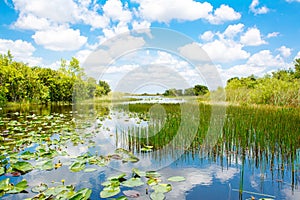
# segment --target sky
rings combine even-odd
[[[135,70],[142,65],[151,64],[153,70],[157,70],[162,64],[186,79],[188,85],[200,83],[212,84],[215,80],[210,80],[202,69],[196,77],[194,71],[199,63],[193,62],[195,51],[198,55],[204,52],[210,58],[210,62],[205,64],[212,66],[210,71],[218,70],[222,84],[232,77],[243,77],[251,75],[261,76],[278,69],[292,68],[294,59],[300,57],[300,26],[298,22],[300,18],[300,0],[245,0],[241,1],[227,0],[203,1],[187,0],[64,0],[0,0],[0,53],[5,54],[9,49],[17,61],[21,61],[33,66],[49,67],[55,69],[59,67],[61,58],[69,60],[73,57],[77,57],[83,65],[92,53],[104,46],[110,51],[99,55],[101,59],[109,54],[106,64],[108,67],[97,72],[90,69],[91,75],[98,79],[102,78],[117,88],[121,80],[126,81],[129,72]],[[155,86],[165,88],[176,86],[156,80]],[[155,33],[155,28],[164,28],[164,33]],[[165,73],[161,80],[173,75]],[[114,38],[118,38],[119,45],[114,44]],[[170,30],[174,31],[173,38],[169,36]],[[113,53],[112,45],[119,51]],[[187,43],[180,43],[183,39]],[[126,51],[119,50],[125,47]],[[163,73],[157,72],[156,76]],[[169,45],[160,45],[164,43]]]

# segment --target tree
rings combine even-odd
[[[195,85],[194,88],[194,93],[196,96],[203,95],[204,95],[209,92],[208,87],[207,86],[199,85]]]
[[[103,87],[104,91],[104,93],[102,94],[107,95],[111,90],[109,84],[107,82],[100,80],[99,79],[99,84],[97,84],[101,87]]]

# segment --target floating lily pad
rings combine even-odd
[[[129,179],[121,183],[123,186],[128,187],[136,187],[140,186],[144,184],[144,182],[142,182],[140,178],[132,178],[130,179]]]
[[[161,176],[160,173],[159,173],[155,171],[147,171],[146,173],[146,177],[149,178],[156,178]]]
[[[68,199],[70,200],[85,200],[89,199],[92,192],[92,190],[90,189],[84,188],[82,189],[77,192],[75,192],[77,193]]]
[[[4,167],[0,167],[0,176],[4,174],[5,172],[5,171]]]
[[[169,184],[160,184],[152,186],[152,189],[154,189],[156,193],[166,193],[172,190],[172,186]]]
[[[33,170],[34,167],[33,167],[31,163],[23,161],[19,161],[17,162],[13,164],[12,163],[12,167],[11,165],[12,169],[14,169],[23,173],[26,173],[32,170]]]
[[[187,180],[183,177],[181,176],[180,176],[174,176],[169,178],[166,180],[173,182],[179,182]]]
[[[27,182],[28,181],[24,179],[18,183],[14,186],[12,187],[14,188],[6,193],[16,194],[14,193],[19,193],[23,191],[28,187]]]
[[[153,200],[164,200],[165,199],[165,195],[162,193],[156,192],[154,192],[150,194],[150,198]]]
[[[114,196],[120,193],[121,189],[120,191],[120,187],[104,187],[102,191],[100,193],[100,197],[102,198],[106,198]]]
[[[114,176],[108,178],[108,180],[112,180],[115,179],[119,180],[124,178],[126,175],[125,173],[121,173],[121,174]]]
[[[146,176],[146,172],[142,171],[138,170],[140,169],[134,168],[132,170],[133,175],[136,176],[140,177],[145,176]]]
[[[85,172],[93,172],[98,170],[94,168],[93,168],[88,168],[83,171]]]
[[[39,193],[43,192],[48,189],[48,186],[46,184],[42,183],[40,185],[32,187],[31,191],[34,193]]]
[[[161,182],[161,180],[157,178],[150,178],[147,180],[147,184],[151,186],[156,185],[160,182]]]
[[[74,172],[78,172],[84,169],[85,168],[85,164],[81,162],[73,162],[75,163],[71,163],[73,164],[69,167],[70,171]]]

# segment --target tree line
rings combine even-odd
[[[266,104],[278,106],[300,106],[300,58],[294,60],[295,69],[281,70],[276,71],[259,78],[253,75],[243,78],[234,77],[228,80],[225,90],[226,90],[226,100],[230,102],[248,104]]]
[[[185,89],[184,90],[180,89],[172,88],[167,90],[162,94],[165,96],[199,96],[207,94],[209,91],[208,87],[203,85],[195,85],[194,87]]]
[[[73,57],[69,62],[63,59],[61,61],[61,66],[57,71],[49,68],[35,67],[31,67],[22,62],[14,61],[9,50],[6,54],[0,54],[0,104],[4,104],[7,102],[25,102],[46,104],[52,102],[58,102],[71,103],[74,99],[74,93],[79,93],[75,96],[85,99],[107,95],[110,91],[109,85],[104,81],[97,82],[94,78],[86,76],[77,59]]]

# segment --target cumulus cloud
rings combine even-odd
[[[238,34],[242,32],[244,27],[244,24],[238,23],[240,24],[229,25],[226,29],[223,34],[225,34],[223,35],[229,38],[233,38]]]
[[[228,62],[232,62],[238,60],[247,59],[250,55],[247,51],[243,50],[243,45],[236,42],[232,40],[215,40],[215,41],[202,45],[202,47],[207,53],[213,62],[224,62],[222,63]]]
[[[37,28],[37,24],[34,23],[37,22],[45,27],[45,24],[50,25],[47,23],[61,24],[82,22],[89,25],[93,28],[103,28],[107,26],[109,21],[107,17],[99,15],[94,9],[88,9],[86,6],[90,5],[90,2],[86,1],[80,1],[80,4],[78,4],[72,0],[50,0],[52,1],[44,0],[33,0],[29,1],[19,0],[13,0],[15,10],[21,12],[17,21],[14,25],[18,28],[24,29],[41,30],[41,28]],[[64,5],[62,6],[56,6],[58,5]],[[29,19],[35,20],[33,21]]]
[[[277,49],[281,54],[283,57],[289,57],[291,54],[292,49],[289,48],[285,46],[281,46],[281,47]]]
[[[266,44],[266,41],[263,40],[261,36],[260,30],[258,28],[254,27],[253,28],[249,28],[246,33],[243,34],[240,39],[241,43],[247,46],[258,46],[264,44]]]
[[[204,32],[201,36],[200,34],[200,38],[204,41],[209,41],[213,40],[213,39],[215,35],[212,31],[208,31]]]
[[[154,3],[150,0],[133,0],[140,5],[138,9],[140,15],[144,18],[151,21],[155,21],[167,23],[174,19],[191,21],[203,18],[206,18],[213,9],[212,5],[206,2],[202,3],[191,0],[184,0],[186,1],[178,0],[158,0]]]
[[[250,11],[254,13],[255,15],[260,14],[265,14],[269,12],[269,8],[265,7],[267,6],[258,7],[259,3],[259,0],[253,0],[250,6],[249,7]]]
[[[32,37],[37,44],[41,45],[46,49],[57,51],[68,51],[77,50],[81,47],[87,42],[87,38],[83,36],[80,35],[80,31],[69,28],[63,27],[59,27],[59,28],[51,30],[49,30],[37,31]]]
[[[227,21],[231,21],[240,19],[241,18],[241,14],[237,12],[232,8],[227,5],[222,4],[221,6],[214,11],[214,14],[210,14],[207,18],[208,21],[213,24],[221,24]]]
[[[30,65],[37,65],[41,63],[42,59],[38,57],[34,57],[33,54],[34,50],[35,52],[35,47],[30,43],[26,41],[21,40],[17,40],[13,41],[13,40],[0,39],[0,53],[2,54],[6,54],[8,50],[10,50],[12,54],[17,61],[21,61],[29,64]]]
[[[123,7],[123,6],[122,2],[119,0],[107,0],[103,7],[103,12],[104,12],[106,16],[110,17],[113,21],[120,21],[125,23],[130,21],[132,17],[131,12],[127,9],[129,8]]]

